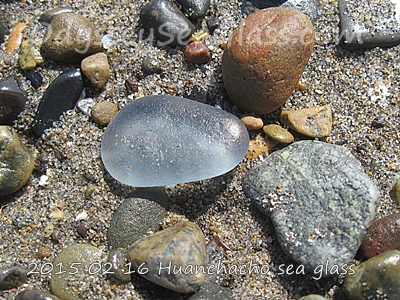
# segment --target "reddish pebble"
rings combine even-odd
[[[359,250],[360,257],[363,259],[368,259],[375,256],[387,251],[392,250],[400,250],[400,213],[397,213],[383,217],[374,221],[370,227],[366,234]]]
[[[187,46],[185,52],[187,60],[192,63],[199,64],[207,63],[210,59],[210,54],[208,48],[202,43],[198,41],[194,41]]]

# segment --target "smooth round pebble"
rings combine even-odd
[[[131,276],[129,273],[129,268],[127,250],[124,248],[118,248],[111,250],[108,257],[108,261],[111,265],[108,276],[112,278],[116,281],[122,283],[127,283],[131,281]]]
[[[27,274],[28,270],[25,269],[20,267],[12,266],[13,267],[8,267],[0,269],[0,290],[7,290],[11,289],[16,288],[27,282],[28,278]]]
[[[144,58],[141,65],[142,72],[146,75],[150,75],[152,74],[159,73],[162,71],[161,66],[159,61],[153,58]],[[137,90],[136,91],[137,93]]]
[[[118,108],[114,103],[106,101],[102,101],[94,105],[91,109],[91,115],[94,122],[101,126],[107,126],[115,115],[117,114],[118,110]]]
[[[177,1],[181,6],[182,11],[186,14],[185,15],[191,19],[197,20],[205,17],[208,10],[210,6],[210,0],[177,0]]]
[[[81,69],[84,74],[96,88],[103,88],[109,80],[110,76],[110,67],[108,61],[107,55],[104,53],[97,53],[87,57],[82,60],[81,65]]]
[[[269,137],[275,141],[284,144],[288,144],[293,142],[294,138],[292,134],[288,131],[279,125],[273,124],[269,124],[263,127],[263,129],[264,133]]]
[[[344,293],[349,300],[386,299],[400,299],[400,251],[396,250],[392,250],[381,254],[361,263],[360,265],[353,267],[354,272],[350,270],[345,279],[343,286]]]
[[[262,128],[264,124],[262,119],[258,117],[250,116],[245,116],[241,118],[242,123],[243,122],[247,129],[252,130],[258,130]]]
[[[36,290],[25,290],[21,292],[16,296],[15,300],[58,300],[61,299],[57,297],[48,292],[44,291]]]
[[[48,57],[58,62],[67,63],[79,63],[83,58],[102,51],[103,48],[100,35],[98,31],[92,23],[86,18],[80,15],[73,13],[63,13],[55,16],[47,29],[43,42],[43,47]],[[62,39],[58,38],[62,35]]]
[[[387,251],[392,250],[400,250],[400,213],[396,213],[381,218],[374,221],[368,230],[359,249],[359,253],[363,259],[368,259],[375,256]]]
[[[172,290],[183,293],[188,293],[197,292],[205,280],[207,274],[200,269],[196,272],[196,268],[204,267],[207,262],[207,257],[204,236],[200,228],[192,222],[186,221],[177,224],[142,239],[133,244],[128,251],[128,255],[134,269],[137,271],[145,266],[147,272],[141,272],[141,276],[159,285]],[[182,269],[182,272],[173,272],[173,267]],[[171,265],[171,270],[167,267]]]
[[[210,53],[207,47],[202,42],[198,41],[195,41],[189,44],[188,44],[185,50],[185,53],[187,61],[196,64],[202,64],[207,63],[210,59],[211,58]]]
[[[309,59],[314,45],[314,28],[310,20],[306,15],[295,9],[287,7],[274,7],[257,11],[241,21],[239,25],[232,33],[223,54],[222,61],[222,73],[224,85],[229,97],[240,109],[258,114],[264,114],[272,112],[285,103],[294,90]]]
[[[34,167],[34,160],[33,156],[27,147],[27,146],[22,143],[16,131],[10,126],[0,126],[0,196],[8,195],[17,191],[26,184],[30,177]]]
[[[60,272],[59,268],[54,268],[51,274],[50,287],[51,293],[64,300],[73,300],[80,299],[80,290],[90,288],[89,272],[89,268],[95,263],[101,262],[101,251],[95,247],[88,244],[73,244],[62,250],[57,256],[53,262],[53,266],[62,265],[65,272]],[[70,281],[79,282],[81,283],[78,285],[71,285]]]
[[[12,125],[14,120],[16,120],[23,109],[27,100],[27,96],[25,91],[22,87],[22,84],[19,78],[15,76],[9,76],[0,80],[0,125]]]

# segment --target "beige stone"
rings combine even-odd
[[[114,103],[106,101],[102,101],[94,105],[91,110],[91,115],[94,122],[101,126],[104,126],[109,125],[108,124],[118,111],[118,108]]]
[[[261,118],[252,116],[245,116],[241,118],[242,123],[243,122],[247,129],[252,130],[257,130],[262,128],[263,126],[263,122]]]
[[[279,143],[288,144],[293,142],[294,138],[292,134],[288,131],[279,125],[273,124],[269,124],[263,127],[263,129],[266,135],[275,141]]]
[[[110,68],[106,54],[102,53],[99,53],[92,55],[83,59],[81,63],[81,67],[82,71],[86,77],[90,80],[92,84],[98,88],[103,88],[109,80],[110,76]]]
[[[303,135],[315,138],[323,138],[329,136],[331,132],[332,128],[332,111],[329,105],[324,106],[302,109],[294,111],[282,111],[280,115],[280,119],[282,123],[288,126],[297,132]]]

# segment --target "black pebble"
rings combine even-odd
[[[210,33],[212,35],[216,29],[220,26],[219,20],[217,18],[213,18],[208,20],[207,21],[207,26]]]
[[[81,222],[80,222],[77,227],[77,231],[79,235],[83,238],[85,238],[87,235],[88,230],[89,232],[90,226],[85,223]]]
[[[371,122],[372,127],[377,128],[381,128],[385,127],[386,123],[385,119],[383,118],[375,118],[372,122],[372,124]]]
[[[191,19],[197,20],[198,19],[204,18],[210,6],[210,0],[176,0],[182,7],[183,12]]]
[[[26,75],[26,78],[30,81],[32,86],[36,89],[38,89],[43,83],[43,76],[38,72],[31,72]]]
[[[63,112],[73,109],[83,90],[83,81],[80,69],[74,68],[62,74],[53,81],[47,89],[39,105],[32,127],[32,132],[38,137],[42,135],[45,130],[51,127],[54,121],[58,121]]]
[[[23,109],[27,100],[26,92],[21,88],[21,82],[19,78],[15,76],[9,76],[0,81],[0,125],[12,125],[14,120],[16,119]]]

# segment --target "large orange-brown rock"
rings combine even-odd
[[[295,9],[287,7],[274,7],[257,11],[241,21],[230,37],[223,55],[222,62],[223,81],[227,92],[230,98],[240,109],[261,114],[272,112],[285,103],[294,90],[309,59],[314,45],[314,29],[312,23],[306,15]]]

